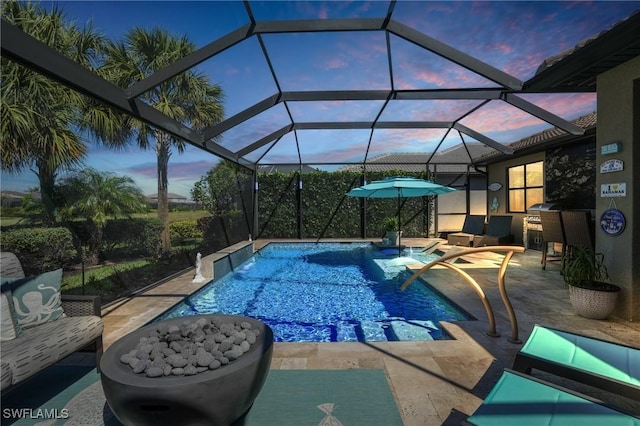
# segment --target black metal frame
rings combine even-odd
[[[254,17],[249,2],[245,0],[244,4],[250,23],[214,41],[167,67],[127,88],[119,88],[23,32],[19,28],[3,19],[1,27],[2,55],[12,59],[78,91],[105,103],[184,140],[188,143],[220,157],[254,170],[260,161],[251,162],[243,157],[267,144],[275,142],[288,133],[306,129],[373,129],[430,128],[454,129],[475,139],[505,154],[513,153],[510,148],[459,123],[464,117],[493,100],[502,101],[574,135],[583,134],[583,129],[518,97],[517,93],[524,93],[525,83],[508,74],[429,36],[396,21],[392,17],[395,1],[391,1],[385,18],[324,19],[258,22]],[[390,73],[392,73],[389,34],[394,35],[438,55],[495,83],[497,88],[438,90],[398,90],[393,87],[389,90],[283,91],[262,39],[262,34],[306,32],[336,32],[384,31],[387,39],[387,52]],[[139,99],[146,91],[255,35],[258,39],[265,59],[274,78],[278,92],[233,116],[202,131],[196,131],[166,116]],[[323,101],[328,100],[386,100],[373,122],[297,122],[293,120],[287,103],[291,101]],[[477,99],[485,102],[452,121],[431,122],[378,121],[389,101],[402,99]],[[223,147],[217,140],[224,132],[280,103],[284,103],[291,123],[235,152]]]
[[[583,135],[585,130],[517,96],[523,93],[595,91],[595,75],[638,55],[640,48],[640,13],[635,14],[598,36],[585,47],[560,55],[542,66],[534,77],[524,82],[488,64],[393,19],[396,0],[391,0],[385,16],[381,18],[319,19],[280,21],[256,21],[248,0],[243,0],[248,19],[247,24],[217,39],[167,67],[126,88],[118,87],[22,31],[15,25],[3,19],[0,26],[1,54],[62,84],[141,120],[217,157],[231,161],[250,170],[256,183],[258,169],[264,157],[283,136],[293,131],[298,151],[298,165],[301,169],[303,164],[298,142],[298,130],[315,129],[372,129],[362,162],[314,163],[323,164],[361,165],[365,174],[374,129],[438,128],[448,129],[424,165],[427,169],[450,131],[456,130],[466,148],[465,134],[504,154],[513,154],[512,149],[462,124],[461,120],[493,101],[504,102],[573,135]],[[234,115],[201,131],[195,130],[165,115],[141,100],[140,96],[159,84],[180,74],[252,37],[256,37],[277,88],[277,92]],[[263,39],[263,34],[307,32],[360,32],[382,31],[385,35],[391,89],[384,90],[283,91]],[[390,38],[391,34],[435,54],[495,83],[496,87],[419,90],[398,90],[394,86]],[[296,101],[342,101],[347,100],[384,101],[374,120],[362,122],[298,122],[293,119],[288,103]],[[397,100],[427,100],[431,99],[476,100],[481,102],[453,120],[443,121],[379,121],[390,102]],[[284,104],[291,123],[257,140],[251,141],[235,152],[219,144],[222,134],[280,103]],[[250,161],[246,156],[268,144],[272,144],[258,160]],[[257,231],[257,191],[254,190],[254,213],[252,231]],[[469,164],[475,166],[474,159],[469,155]]]

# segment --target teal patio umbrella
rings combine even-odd
[[[455,191],[455,189],[444,185],[437,184],[431,181],[409,177],[391,177],[376,181],[351,190],[346,194],[349,196],[363,198],[398,198],[398,254],[400,257],[401,227],[401,216],[400,212],[401,202],[402,198],[429,196],[443,194]]]

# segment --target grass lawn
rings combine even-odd
[[[175,211],[169,212],[169,222],[196,220],[203,217],[209,216],[211,214],[207,211],[201,210],[191,210],[187,211]],[[144,218],[153,219],[157,218],[157,210],[152,210],[147,213],[140,213],[132,215],[133,218]]]
[[[169,222],[196,220],[210,215],[208,211],[200,210],[191,210],[187,211],[177,211],[169,212]],[[0,226],[9,226],[17,224],[22,218],[20,217],[0,217]],[[157,219],[157,210],[152,210],[147,213],[139,213],[131,215],[134,218],[140,218]]]
[[[17,217],[0,217],[0,226],[11,226],[16,224],[23,218]]]
[[[85,284],[89,283],[90,284],[100,282],[109,278],[117,272],[122,272],[139,268],[151,263],[147,260],[135,260],[137,261],[121,262],[117,264],[89,268],[85,269]],[[62,280],[61,290],[65,292],[75,288],[80,288],[82,285],[82,271],[65,274]]]

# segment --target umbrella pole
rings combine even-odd
[[[401,205],[400,188],[398,188],[398,257],[402,256],[401,255]]]

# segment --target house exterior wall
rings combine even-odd
[[[489,165],[487,169],[488,175],[488,185],[495,183],[499,183],[503,186],[497,191],[487,191],[487,211],[488,215],[512,215],[513,217],[511,228],[512,233],[514,236],[514,244],[523,245],[523,220],[526,214],[514,213],[508,212],[508,188],[507,169],[513,166],[545,160],[545,154],[542,150],[541,152],[523,156],[520,156]],[[499,205],[496,210],[491,210],[491,206],[495,197]]]
[[[624,161],[624,170],[611,173],[597,173],[596,184],[596,219],[599,220],[604,211],[612,207],[612,201],[626,219],[626,226],[618,236],[612,236],[604,232],[600,226],[596,226],[596,250],[604,254],[611,281],[622,288],[614,316],[632,321],[640,321],[640,242],[640,79],[640,56],[598,76],[597,84],[598,120],[596,139],[597,148],[596,157],[598,166],[608,159],[620,159]],[[626,196],[611,198],[601,196],[601,184],[626,183]],[[621,153],[602,155],[601,147],[615,142],[621,142],[622,146]]]

